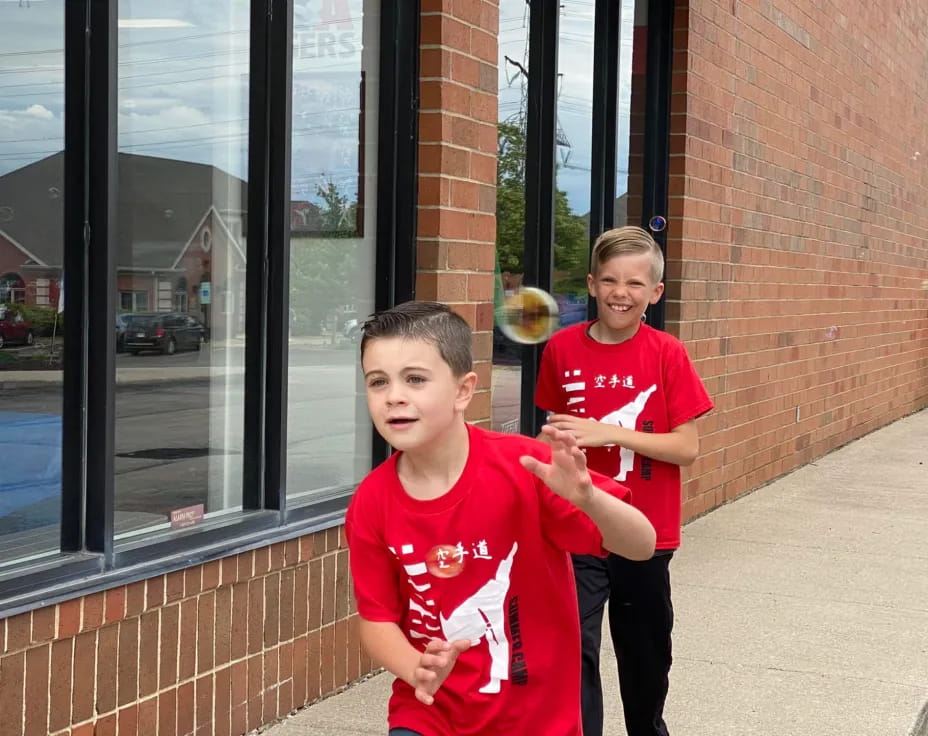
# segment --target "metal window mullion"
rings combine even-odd
[[[670,0],[662,2],[650,2],[648,7],[647,64],[645,103],[645,126],[643,176],[643,194],[641,226],[646,229],[652,217],[656,215],[666,216],[668,207],[669,145],[670,113],[672,73],[674,3]],[[665,297],[656,304],[649,306],[646,313],[648,324],[657,329],[663,329],[665,322]],[[666,240],[667,230],[651,233],[666,255]]]
[[[417,172],[420,1],[383,0],[381,7],[377,177],[377,226],[374,306],[378,310],[415,298],[418,177]],[[387,457],[389,449],[377,432],[373,430],[373,464],[377,464]]]
[[[87,256],[86,309],[83,332],[87,341],[86,386],[86,419],[88,431],[86,445],[86,546],[89,551],[103,554],[107,567],[113,560],[114,507],[115,397],[115,305],[116,266],[117,116],[117,36],[118,0],[102,0],[89,5],[89,46],[88,180],[92,183],[88,198],[86,238]]]
[[[86,379],[84,314],[86,286],[86,248],[84,240],[87,217],[88,174],[86,151],[89,107],[88,72],[89,54],[87,33],[90,0],[74,0],[65,4],[65,107],[63,265],[63,277],[67,279],[64,294],[64,319],[62,398],[62,478],[60,543],[62,552],[76,552],[84,547],[85,433],[85,385]]]
[[[251,0],[250,8],[248,174],[246,245],[247,260],[246,275],[245,345],[243,461],[243,510],[262,509],[265,495],[265,401],[267,357],[266,352],[268,245],[268,204],[270,105],[269,95],[270,15],[270,0]]]
[[[292,120],[291,107],[293,29],[293,5],[287,0],[271,0],[269,69],[268,174],[267,269],[266,372],[264,504],[265,508],[279,510],[283,516],[286,510],[288,358],[291,183],[290,177]]]
[[[554,191],[556,183],[555,148],[556,144],[559,2],[536,2],[531,4],[529,31],[529,63],[527,97],[527,116],[525,178],[525,196],[526,200],[524,253],[523,257],[524,283],[537,286],[550,291],[552,278],[554,233]],[[521,395],[520,421],[522,432],[533,435],[538,433],[544,414],[534,406],[534,392],[541,352],[539,346],[526,346],[522,350]]]

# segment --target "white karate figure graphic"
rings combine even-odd
[[[458,606],[447,619],[440,615],[445,640],[469,639],[475,646],[483,637],[487,640],[491,662],[489,681],[478,690],[482,693],[500,693],[501,681],[509,679],[509,663],[510,649],[506,633],[504,607],[510,584],[510,574],[518,544],[514,543],[509,555],[501,561],[494,577]]]
[[[630,429],[635,430],[638,418],[643,410],[649,398],[656,390],[656,384],[652,386],[638,395],[636,399],[619,409],[608,414],[599,420],[599,422]],[[621,446],[619,469],[618,474],[613,478],[618,481],[625,481],[628,472],[634,468],[634,451]],[[606,445],[610,447],[615,445]]]

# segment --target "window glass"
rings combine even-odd
[[[0,565],[57,550],[59,545],[61,497],[62,330],[63,196],[64,86],[64,0],[49,0],[39,3],[0,2]]]
[[[589,270],[589,229],[591,193],[593,71],[594,3],[566,0],[561,5],[559,28],[557,107],[554,260],[552,291],[559,305],[559,320],[562,327],[585,320],[587,300],[586,276]]]
[[[242,459],[245,296],[249,51],[249,3],[245,0],[120,0],[118,42],[118,143],[117,284],[120,308],[139,314],[117,329],[116,396],[115,523],[118,544],[155,532],[218,523],[235,516],[242,506]],[[185,326],[185,313],[195,322]]]
[[[497,310],[506,295],[521,286],[523,275],[525,208],[525,141],[526,132],[529,38],[529,5],[523,0],[502,0],[500,4],[498,130],[497,207],[497,232],[496,236],[497,268],[495,298]],[[494,430],[513,433],[520,432],[521,347],[506,338],[494,324],[491,425]]]
[[[373,311],[376,222],[376,187],[379,26],[379,4],[373,0],[297,0],[294,7],[290,272],[287,496],[291,507],[349,493],[370,469],[372,433],[360,377],[358,350],[359,324]]]

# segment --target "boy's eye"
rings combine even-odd
[[[416,384],[424,383],[426,380],[424,377],[415,375],[410,375],[407,380],[411,383]]]
[[[385,380],[381,378],[373,378],[368,381],[368,386],[371,388],[377,388],[381,386],[385,385]]]

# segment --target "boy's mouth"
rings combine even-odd
[[[397,428],[409,426],[418,420],[412,418],[398,417],[387,419],[387,424],[393,427],[397,427]]]
[[[610,304],[609,306],[610,310],[614,312],[623,313],[631,310],[631,305]]]

